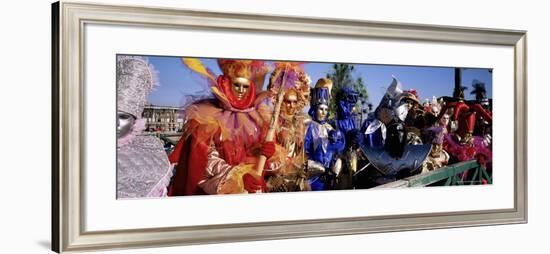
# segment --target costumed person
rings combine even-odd
[[[364,139],[363,134],[360,130],[360,126],[359,119],[356,113],[356,107],[359,96],[351,87],[343,87],[336,95],[337,107],[336,118],[332,121],[332,126],[343,134],[345,138],[346,144],[344,151],[342,155],[343,167],[337,178],[337,189],[351,189],[354,185],[353,177],[357,170],[360,150],[358,151],[360,144]]]
[[[447,102],[440,113],[440,118],[444,117],[444,115],[448,110],[452,111],[450,122],[458,122],[456,131],[450,133],[445,136],[444,148],[451,156],[450,163],[472,160],[477,160],[480,165],[489,172],[492,170],[492,153],[490,144],[484,137],[478,136],[474,136],[474,130],[476,126],[476,121],[480,118],[485,121],[490,125],[492,124],[492,116],[491,112],[487,110],[478,102],[464,101],[464,86],[455,93],[454,101]],[[466,171],[461,176],[462,181],[468,180],[468,172]],[[485,182],[491,182],[491,179],[484,179]]]
[[[299,63],[292,63],[282,62],[277,64],[269,79],[268,89],[272,94],[274,99],[280,91],[284,92],[282,105],[280,110],[279,121],[276,137],[277,144],[284,148],[285,157],[281,165],[271,164],[278,168],[265,171],[268,176],[267,187],[270,192],[305,191],[310,190],[309,185],[307,184],[304,166],[306,160],[304,150],[305,126],[306,117],[303,111],[304,107],[309,104],[310,84],[310,78]],[[284,88],[280,89],[283,84]]]
[[[461,115],[467,119],[459,119],[458,131],[445,135],[444,148],[451,156],[450,163],[472,160],[476,160],[484,168],[488,174],[492,169],[492,152],[489,144],[482,136],[474,136],[472,135],[475,125],[475,114],[468,115]],[[468,171],[467,171],[460,175],[462,181],[468,180]],[[491,179],[483,179],[484,183],[491,182]]]
[[[430,99],[425,99],[425,100],[422,106],[424,111],[427,112],[431,112],[432,108],[431,109],[431,104],[429,100]]]
[[[265,75],[268,69],[262,61],[219,59],[218,64],[223,73],[216,78],[210,70],[204,67],[198,59],[184,58],[184,62],[187,67],[207,78],[214,98],[204,99],[194,103],[185,108],[184,115],[186,120],[182,136],[170,156],[170,161],[176,164],[176,169],[169,190],[169,195],[173,196],[206,194],[253,193],[266,190],[263,175],[254,174],[259,159],[262,155],[269,158],[275,153],[275,142],[263,142],[273,109],[264,100],[269,96],[267,92],[256,93],[256,85],[252,80],[256,79],[258,75]]]
[[[363,141],[359,143],[363,151],[366,149],[381,149],[384,147],[387,133],[387,126],[394,121],[394,117],[400,117],[399,121],[403,121],[405,119],[408,108],[408,104],[398,105],[400,97],[403,92],[398,81],[393,77],[392,82],[379,103],[374,112],[370,113],[364,122],[361,129],[363,136]],[[367,159],[360,162],[367,163],[363,166],[361,163],[361,167],[354,175],[355,180],[354,187],[360,189],[364,189],[373,187],[377,185],[375,179],[381,176],[381,174]]]
[[[400,87],[400,84],[394,76],[392,82],[386,91],[379,104],[372,115],[371,113],[363,125],[362,129],[364,136],[363,146],[371,148],[380,148],[384,146],[386,135],[386,126],[398,116],[399,121],[404,121],[408,110],[408,104],[398,104],[403,92]]]
[[[145,128],[145,120],[142,115],[148,97],[152,89],[158,85],[156,73],[153,66],[149,64],[146,58],[134,56],[117,56],[117,175],[117,198],[162,197],[167,196],[167,187],[173,172],[161,140],[154,136],[143,135],[142,132]]]
[[[430,152],[431,148],[431,144],[423,145],[416,145],[408,144],[407,139],[407,133],[404,122],[409,111],[409,105],[406,101],[402,100],[403,92],[397,79],[393,77],[393,80],[376,111],[385,113],[383,121],[388,123],[383,124],[381,120],[371,122],[364,134],[368,135],[381,128],[384,135],[383,147],[374,147],[367,145],[362,146],[363,151],[370,163],[376,170],[369,170],[362,178],[363,183],[360,185],[371,187],[390,182],[419,173],[419,169]]]
[[[464,91],[465,90],[461,89],[456,98],[453,99],[457,101],[447,101],[440,113],[439,118],[442,118],[448,109],[452,110],[451,121],[455,121],[458,122],[458,127],[454,136],[454,137],[458,143],[463,144],[471,143],[476,122],[478,117],[484,120],[490,125],[492,124],[492,113],[484,108],[480,103],[474,102],[470,102],[466,103],[464,99]]]
[[[447,132],[446,127],[447,125],[442,121],[438,123],[438,117],[440,113],[442,106],[441,104],[442,100],[438,100],[435,96],[433,96],[431,102],[427,102],[429,103],[424,107],[424,116],[425,124],[424,129],[425,129],[437,126],[443,126],[445,127],[444,132],[445,134]],[[424,141],[424,143],[429,143],[429,141]],[[428,101],[428,99],[425,100]],[[448,119],[448,114],[447,117]]]
[[[422,107],[420,107],[420,102],[418,98],[418,94],[416,90],[412,89],[405,91],[401,94],[400,103],[404,103],[408,104],[409,112],[408,110],[407,116],[404,122],[407,133],[407,143],[415,145],[422,144],[421,132],[425,127],[425,120],[424,111]]]
[[[487,91],[484,83],[477,80],[472,80],[472,86],[473,90],[469,93],[475,95],[475,102],[483,107],[486,111],[490,112],[490,106],[491,108],[490,102],[487,96]],[[485,140],[490,146],[492,142],[492,126],[490,122],[486,120],[483,116],[478,116],[476,122],[473,135],[484,137]]]
[[[328,87],[324,87],[318,82],[319,85],[312,89],[309,114],[313,120],[308,122],[304,145],[305,153],[308,159],[307,164],[308,183],[313,191],[332,189],[335,181],[335,177],[341,169],[342,163],[337,155],[343,151],[345,147],[345,139],[342,133],[335,129],[327,122],[329,97],[330,91]]]
[[[445,103],[441,97],[441,99],[436,101],[437,105],[432,101],[432,105],[436,105],[434,108],[437,109],[433,111],[433,113],[435,117],[435,122],[434,126],[439,126],[443,128],[443,132],[445,136],[446,135],[451,132],[456,130],[456,127],[453,131],[452,129],[449,112],[443,112],[443,106]]]
[[[423,132],[425,142],[429,144],[430,142],[432,145],[432,149],[429,155],[423,164],[421,173],[426,173],[445,166],[447,165],[450,157],[448,153],[443,149],[443,143],[445,134],[444,132],[444,128],[440,126],[436,126],[424,130]]]

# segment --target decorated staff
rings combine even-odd
[[[290,64],[288,63],[283,63],[285,67],[283,72],[281,73],[282,77],[281,83],[278,88],[275,88],[277,92],[276,93],[276,97],[275,104],[271,118],[270,125],[269,123],[269,128],[266,135],[265,142],[273,142],[275,133],[277,127],[281,106],[283,101],[283,97],[285,93],[285,84],[287,76],[287,72]],[[267,157],[264,153],[259,156],[255,174],[263,179],[263,173],[266,161],[267,161]],[[260,181],[264,181],[261,178]],[[260,190],[256,191],[260,193]]]

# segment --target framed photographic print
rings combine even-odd
[[[526,31],[520,31],[279,16],[126,6],[113,6],[63,1],[52,4],[53,167],[52,182],[52,249],[56,252],[228,242],[518,223],[527,223]]]

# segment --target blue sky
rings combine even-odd
[[[362,77],[366,84],[366,88],[369,95],[369,101],[376,107],[394,76],[401,82],[403,90],[416,89],[422,101],[430,99],[434,96],[452,96],[454,85],[454,68],[444,67],[430,67],[387,65],[355,64],[354,77]],[[149,56],[149,62],[158,70],[160,86],[149,95],[149,102],[155,105],[174,106],[181,106],[186,95],[206,94],[208,90],[205,80],[185,67],[180,57]],[[465,93],[467,99],[473,99],[474,95],[470,95],[472,81],[476,79],[485,83],[488,97],[492,99],[492,75],[487,69],[475,68],[464,68],[462,72],[462,85],[468,87]],[[325,77],[332,67],[332,63],[307,63],[303,66],[311,78],[313,87],[318,78]],[[216,74],[222,74],[216,63],[216,59],[201,59],[202,62]]]

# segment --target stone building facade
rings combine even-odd
[[[151,132],[172,133],[181,132],[183,127],[184,121],[180,113],[181,113],[180,108],[176,107],[166,106],[146,105],[143,112],[142,116],[146,121],[146,132]]]

